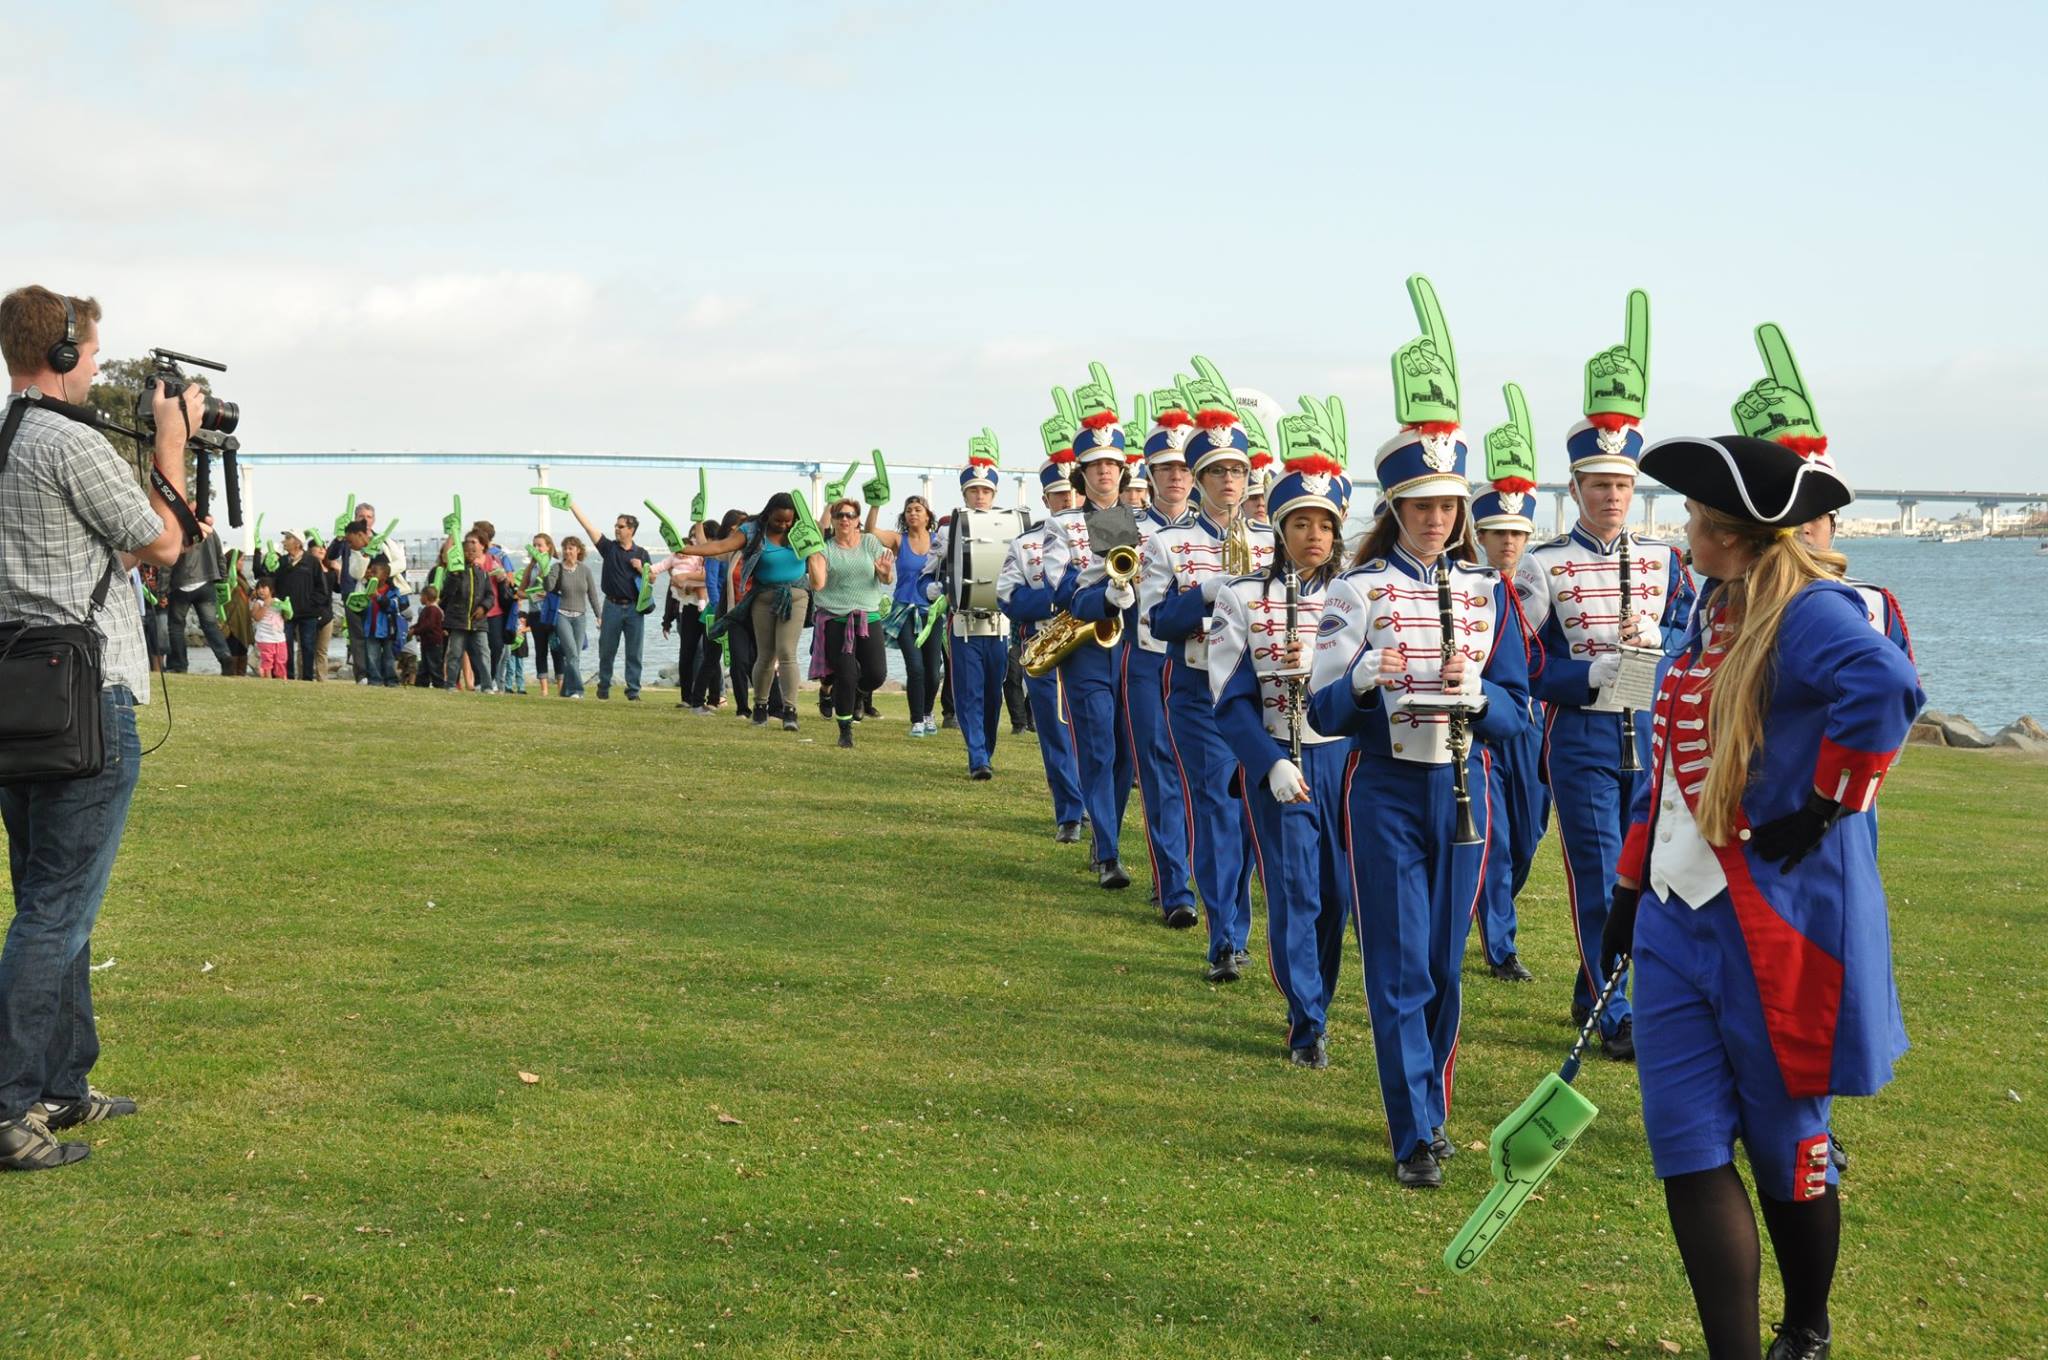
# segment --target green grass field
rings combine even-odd
[[[584,704],[190,678],[175,683],[176,732],[146,767],[94,948],[104,1088],[138,1096],[143,1114],[96,1130],[94,1156],[64,1172],[0,1178],[7,1251],[0,1335],[10,1349],[64,1357],[895,1355],[1482,1357],[1702,1354],[1703,1349],[1642,1136],[1631,1069],[1593,1061],[1579,1083],[1604,1113],[1478,1272],[1453,1278],[1437,1256],[1485,1187],[1484,1153],[1462,1152],[1436,1195],[1393,1186],[1353,951],[1322,1074],[1283,1063],[1283,1007],[1269,982],[1203,983],[1197,937],[1163,931],[1143,892],[1096,890],[1081,847],[1055,846],[1034,745],[1003,734],[995,783],[968,783],[958,740],[909,741],[900,701],[845,754],[813,715],[798,736],[676,711],[672,691]],[[1853,1153],[1835,1331],[1841,1357],[2048,1356],[2048,1158],[2044,962],[2048,962],[2048,764],[1914,747],[1888,787],[1883,813],[1900,982],[1915,1048],[1883,1096],[1840,1106],[1836,1126]],[[1478,1144],[1568,1046],[1569,932],[1554,839],[1523,902],[1523,950],[1539,981],[1504,987],[1471,963],[1451,1135]],[[161,702],[144,711],[145,746],[162,727]]]

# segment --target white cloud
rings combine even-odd
[[[732,324],[752,310],[752,303],[748,299],[712,292],[699,297],[685,312],[685,320],[691,327],[699,329],[717,329]]]

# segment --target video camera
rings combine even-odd
[[[193,504],[194,526],[187,526],[188,541],[197,536],[196,522],[209,516],[212,488],[212,462],[217,455],[222,461],[230,525],[239,528],[243,522],[238,465],[239,440],[233,436],[239,422],[239,404],[206,395],[201,414],[187,441],[196,461],[196,483]],[[156,434],[153,404],[155,386],[161,383],[166,396],[177,398],[193,382],[178,365],[182,363],[225,373],[226,364],[162,348],[149,350],[154,366],[147,383],[135,400],[135,418],[143,437],[137,441],[145,450]]]

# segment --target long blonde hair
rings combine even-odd
[[[1764,739],[1764,712],[1774,680],[1776,646],[1786,607],[1810,582],[1840,579],[1847,567],[1841,554],[1809,548],[1794,529],[1779,529],[1743,521],[1703,506],[1698,511],[1711,532],[1740,539],[1758,554],[1748,571],[1721,584],[1700,606],[1700,617],[1711,626],[1715,610],[1725,610],[1727,654],[1713,678],[1707,719],[1711,761],[1699,800],[1699,830],[1711,845],[1727,845],[1734,835],[1753,760]]]

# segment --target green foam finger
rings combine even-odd
[[[968,457],[971,461],[984,460],[990,463],[999,465],[999,442],[994,432],[989,427],[983,427],[981,433],[968,437]]]
[[[1758,326],[1754,336],[1768,376],[1755,382],[1734,405],[1733,413],[1741,433],[1772,440],[1791,437],[1813,439],[1824,438],[1824,433],[1796,362],[1781,329],[1773,322]]]
[[[708,517],[708,481],[705,469],[700,467],[697,490],[691,504],[691,517],[693,525],[700,524]]]
[[[655,516],[662,539],[672,554],[681,552],[686,542],[685,536],[651,500],[643,500],[643,505]]]
[[[1151,424],[1152,412],[1149,395],[1144,392],[1137,392],[1132,395],[1132,410],[1129,428],[1136,433],[1137,439],[1141,443]]]
[[[1205,356],[1195,354],[1190,361],[1197,375],[1188,381],[1184,389],[1194,404],[1194,410],[1213,409],[1228,410],[1242,417],[1244,413],[1227,383],[1214,363]]]
[[[1157,422],[1167,411],[1178,410],[1192,416],[1193,412],[1189,408],[1185,397],[1180,387],[1176,385],[1155,389],[1149,394],[1149,421]]]
[[[1091,380],[1074,391],[1073,399],[1080,423],[1098,414],[1116,413],[1116,396],[1114,386],[1106,367],[1099,362],[1090,362]]]
[[[1483,1256],[1597,1116],[1598,1108],[1555,1073],[1549,1073],[1523,1103],[1494,1129],[1489,1144],[1494,1184],[1443,1252],[1443,1263],[1455,1272],[1465,1273]]]
[[[1327,427],[1335,443],[1337,460],[1348,468],[1348,430],[1344,408],[1340,398],[1333,394],[1324,403]]]
[[[1619,415],[1640,422],[1646,411],[1650,332],[1648,295],[1638,288],[1628,295],[1624,343],[1606,348],[1587,362],[1584,411],[1587,415],[1608,414]]]
[[[1455,357],[1450,333],[1432,286],[1424,276],[1410,276],[1407,286],[1423,334],[1398,348],[1391,359],[1398,421],[1403,425],[1456,424],[1459,419],[1459,394]]]
[[[799,490],[792,493],[796,519],[788,533],[788,546],[801,562],[812,555],[822,553],[824,546],[824,537],[810,507],[806,493]]]
[[[1071,400],[1064,388],[1056,387],[1052,391],[1055,401],[1055,414],[1041,423],[1040,428],[1045,455],[1050,460],[1055,453],[1071,448],[1079,426],[1073,412]]]
[[[875,475],[862,485],[862,498],[868,505],[884,505],[891,499],[891,487],[881,449],[875,449],[870,452]]]
[[[1254,455],[1264,452],[1270,455],[1271,447],[1264,424],[1248,405],[1238,411],[1240,423],[1246,434],[1249,454]]]
[[[841,498],[845,489],[859,470],[859,465],[857,461],[851,463],[843,476],[827,484],[824,489],[826,499],[828,504]]]
[[[530,494],[545,498],[555,510],[567,512],[571,510],[572,496],[568,491],[550,487],[540,486],[530,488]]]
[[[1487,480],[1494,482],[1507,478],[1518,478],[1534,482],[1536,478],[1535,435],[1522,389],[1510,381],[1503,389],[1510,421],[1489,431],[1485,438]]]

